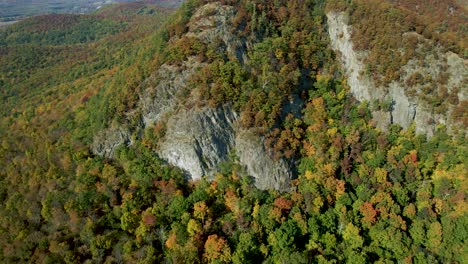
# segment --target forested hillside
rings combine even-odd
[[[343,11],[349,13],[354,48],[367,54],[367,71],[376,83],[384,85],[401,78],[403,65],[423,51],[396,37],[414,31],[442,50],[456,54],[466,61],[466,6],[448,0],[429,8],[420,1],[352,0],[262,1],[258,0],[222,1],[188,0],[177,11],[142,3],[112,5],[90,15],[49,15],[30,18],[0,30],[0,261],[4,263],[413,263],[463,263],[468,259],[467,244],[468,224],[467,183],[466,99],[447,104],[458,130],[439,125],[431,137],[416,133],[415,122],[404,129],[394,122],[385,129],[377,128],[374,112],[392,108],[388,102],[358,101],[351,91],[338,53],[331,48],[327,13]],[[236,123],[224,130],[247,131],[261,142],[263,152],[243,152],[250,160],[267,158],[286,164],[292,177],[283,188],[258,188],[260,179],[252,173],[234,143],[222,151],[227,156],[211,166],[206,176],[192,179],[186,169],[160,155],[172,136],[184,130],[176,125],[178,120],[190,120],[191,112],[201,116],[206,124]],[[426,89],[427,100],[438,106],[444,105],[447,95]],[[166,112],[156,119],[149,114],[148,98],[163,105]],[[104,141],[110,144],[111,155],[99,153],[93,149]],[[223,131],[210,132],[210,127],[203,127],[215,146]],[[428,19],[432,14],[444,12],[451,14],[435,20]],[[202,155],[200,163],[207,168],[209,160]],[[462,93],[467,86],[460,86],[453,94]],[[423,85],[437,85],[428,77]],[[202,145],[197,141],[196,151],[202,152]],[[219,115],[230,122],[219,123]]]
[[[135,0],[72,0],[74,1],[66,0],[2,0],[0,3],[0,26],[2,21],[8,22],[9,21],[15,21],[37,15],[52,14],[81,14],[90,13],[110,4],[132,2],[138,2]],[[182,0],[145,0],[144,2],[148,4],[158,4],[158,6],[169,8],[173,8],[177,7],[181,4]]]

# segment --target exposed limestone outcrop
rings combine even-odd
[[[406,96],[405,92],[403,87],[399,85],[399,83],[394,82],[390,84],[389,91],[389,96],[391,100],[392,104],[392,108],[390,112],[391,123],[395,123],[398,124],[404,128],[408,128],[414,120],[416,116],[416,109],[417,105],[409,100],[412,100]],[[379,97],[375,99],[380,99]]]
[[[447,65],[449,66],[449,72],[451,72],[450,79],[449,77],[448,83],[449,93],[456,87],[460,88],[457,94],[459,101],[468,100],[468,69],[467,71],[468,65],[468,60],[460,58],[456,53],[448,52],[446,57],[447,61]]]
[[[429,136],[433,135],[438,124],[446,124],[450,130],[455,124],[450,118],[450,112],[457,103],[467,99],[468,87],[468,72],[467,61],[452,52],[446,52],[440,47],[431,41],[426,39],[414,32],[409,32],[402,36],[410,38],[417,38],[419,45],[417,53],[423,55],[418,58],[414,58],[401,68],[400,79],[389,83],[385,86],[377,86],[371,77],[365,73],[364,59],[367,53],[357,51],[353,48],[352,35],[352,27],[348,23],[347,13],[342,12],[329,12],[327,16],[328,20],[328,30],[332,47],[339,55],[351,92],[358,101],[383,102],[391,102],[391,109],[387,112],[379,110],[373,111],[373,116],[378,128],[385,129],[390,123],[395,123],[407,129],[413,122],[416,127],[416,132]],[[447,102],[447,98],[451,93],[456,97],[458,102]],[[434,100],[439,100],[439,103],[434,103]],[[416,78],[419,82],[413,82]]]
[[[174,110],[183,94],[187,92],[187,82],[199,68],[203,67],[205,64],[198,61],[197,57],[189,57],[178,65],[163,64],[159,70],[146,81],[146,87],[140,97],[140,106],[145,126],[151,125],[159,121],[165,114]],[[232,56],[237,56],[240,61],[244,61],[245,57],[244,44],[240,41],[229,31],[235,12],[233,7],[225,5],[216,2],[204,5],[197,10],[192,17],[189,23],[189,29],[185,36],[196,38],[207,45],[212,45],[220,40],[223,42],[219,44],[220,54],[226,50]],[[156,86],[150,84],[157,82]]]

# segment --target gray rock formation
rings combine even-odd
[[[179,65],[173,65],[165,64],[161,66],[159,70],[146,81],[145,88],[140,97],[140,108],[143,116],[143,120],[145,127],[151,125],[159,121],[165,114],[175,110],[180,98],[184,97],[185,93],[195,92],[187,90],[187,82],[198,70],[206,64],[200,63],[196,57],[190,57]],[[220,47],[221,54],[225,50],[232,56],[236,56],[241,61],[245,60],[244,44],[240,41],[229,31],[235,12],[232,6],[221,5],[219,2],[205,4],[197,10],[192,17],[189,23],[189,32],[184,36],[196,38],[207,45],[211,45],[219,40],[223,41]],[[157,82],[155,86],[150,84]]]
[[[253,132],[239,129],[237,125],[238,114],[228,105],[215,108],[207,107],[196,108],[197,101],[203,100],[196,89],[192,90],[188,87],[188,81],[204,64],[199,62],[195,57],[190,57],[176,65],[164,64],[142,84],[142,90],[137,109],[127,114],[130,118],[139,112],[142,117],[141,127],[135,128],[135,132],[159,122],[166,122],[166,129],[164,137],[158,142],[157,154],[171,164],[181,168],[193,179],[198,179],[205,175],[209,176],[213,175],[221,162],[228,161],[233,150],[240,157],[240,161],[249,175],[254,177],[256,186],[263,189],[273,188],[287,191],[292,174],[285,161],[272,159],[263,144],[263,138]],[[221,53],[227,52],[227,56],[237,57],[241,63],[246,61],[245,48],[246,44],[238,40],[230,31],[232,18],[235,14],[234,8],[216,3],[210,3],[198,9],[191,18],[189,31],[185,36],[197,38],[209,46],[216,42]],[[97,135],[92,150],[94,154],[111,158],[116,147],[123,144],[131,144],[129,130],[116,126]],[[290,110],[295,113],[300,111],[291,105]],[[292,98],[292,104],[301,98]]]
[[[236,152],[239,158],[240,163],[246,167],[247,174],[254,177],[257,188],[264,189],[275,189],[285,191],[290,188],[290,181],[293,176],[288,164],[282,159],[276,160],[271,157],[265,148],[262,139],[251,129],[249,130],[241,130],[237,133],[235,144],[236,148]]]
[[[235,134],[234,128],[237,115],[230,107],[225,106],[214,109],[207,107],[199,109],[183,110],[176,114],[170,116],[167,125],[167,130],[165,136],[160,142],[159,155],[170,163],[185,170],[193,179],[199,179],[201,176],[210,174],[220,162],[225,161],[229,158],[229,154],[234,144]]]
[[[410,102],[410,100],[405,94],[404,89],[398,83],[394,82],[390,84],[389,91],[389,96],[392,101],[392,111],[390,112],[391,116],[391,123],[395,123],[398,124],[404,128],[408,128],[414,120],[416,115],[416,110],[417,104]]]
[[[348,24],[348,17],[344,12],[338,13],[331,12],[327,14],[328,22],[328,29],[332,48],[341,55],[341,61],[347,77],[348,85],[350,86],[351,92],[358,101],[371,100],[374,85],[371,79],[361,75],[365,68],[361,58],[364,54],[359,54],[354,50],[352,41],[351,40],[351,28]]]
[[[94,154],[108,158],[112,158],[116,148],[124,144],[131,145],[131,140],[130,138],[131,134],[127,128],[121,127],[113,127],[103,131],[94,137],[94,141],[91,147],[91,149]]]
[[[199,8],[191,17],[189,31],[186,35],[188,37],[196,37],[204,43],[208,45],[216,43],[221,40],[223,45],[219,47],[221,52],[227,51],[230,56],[236,57],[241,63],[246,60],[245,47],[246,44],[241,41],[238,37],[231,33],[232,23],[236,11],[232,6],[224,5],[218,2],[209,3]]]
[[[239,163],[244,166],[247,174],[255,179],[255,185],[261,189],[268,189],[287,190],[292,176],[293,176],[285,160],[274,160],[265,148],[262,139],[253,129],[247,130],[238,128],[237,123],[238,115],[228,106],[215,108],[205,107],[200,109],[182,110],[168,119],[166,135],[160,142],[158,154],[170,163],[185,170],[192,179],[198,179],[204,175],[212,176],[219,164],[229,159],[229,155],[234,148],[239,159]]]
[[[446,124],[450,128],[455,125],[450,118],[450,113],[453,106],[444,100],[443,104],[448,110],[441,113],[436,111],[435,106],[431,104],[431,98],[444,98],[444,93],[456,93],[459,102],[467,99],[468,87],[468,71],[467,62],[452,52],[446,52],[436,44],[426,39],[414,32],[405,33],[404,37],[418,38],[419,47],[417,51],[423,58],[414,58],[401,68],[400,80],[393,81],[386,86],[377,86],[370,77],[365,74],[363,61],[366,56],[366,52],[359,52],[354,49],[351,37],[352,28],[348,23],[348,16],[343,12],[329,12],[327,16],[328,20],[328,30],[332,48],[338,53],[352,94],[360,101],[389,101],[393,103],[390,112],[374,111],[373,116],[377,126],[382,129],[386,129],[389,124],[394,123],[398,124],[404,128],[408,128],[411,124],[415,124],[417,133],[433,136],[438,124]],[[407,82],[417,73],[428,83],[413,83]],[[425,92],[431,86],[436,86],[436,89],[432,89],[432,95]],[[440,81],[444,76],[448,76],[445,83]],[[432,52],[427,52],[428,48]]]
[[[190,57],[179,66],[165,64],[160,67],[158,71],[145,82],[145,88],[140,96],[139,107],[141,111],[145,127],[153,124],[157,122],[167,113],[175,110],[179,100],[186,91],[188,79],[197,71],[197,69],[203,65],[194,58]],[[150,84],[154,82],[158,82],[156,86]]]

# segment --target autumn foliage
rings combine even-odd
[[[466,164],[467,142],[464,136],[453,137],[441,126],[431,139],[416,134],[413,127],[406,129],[393,125],[386,131],[375,129],[368,102],[357,103],[337,67],[336,55],[330,50],[326,30],[325,4],[339,2],[343,10],[351,9],[360,21],[355,36],[361,38],[357,46],[369,48],[375,59],[370,65],[389,75],[384,78],[393,79],[400,63],[405,61],[392,46],[401,44],[398,31],[411,29],[430,14],[431,6],[440,13],[450,1],[432,1],[416,10],[415,6],[423,1],[353,1],[350,8],[349,1],[276,1],[219,1],[235,9],[231,31],[246,42],[244,61],[219,53],[216,45],[205,45],[193,38],[184,37],[191,16],[199,6],[211,1],[189,1],[169,19],[167,10],[142,3],[116,6],[93,15],[50,17],[58,31],[70,37],[68,44],[60,43],[44,17],[37,18],[39,28],[34,28],[34,18],[0,33],[0,67],[0,262],[11,263],[376,263],[464,263],[466,256],[467,189]],[[212,175],[190,182],[185,172],[160,159],[153,150],[165,132],[165,123],[132,131],[132,144],[117,147],[111,160],[91,154],[89,147],[98,131],[119,123],[142,124],[137,108],[141,83],[154,81],[149,76],[164,63],[176,65],[189,56],[203,65],[187,86],[200,92],[200,101],[189,107],[206,107],[229,103],[238,113],[240,126],[255,127],[264,138],[273,158],[286,159],[295,170],[288,191],[260,190],[234,155]],[[96,39],[80,39],[79,31],[96,22]],[[461,120],[467,120],[462,108],[450,113]],[[18,38],[35,31],[43,33],[31,39]],[[448,37],[455,25],[448,20]],[[399,25],[394,24],[393,16],[401,20]]]

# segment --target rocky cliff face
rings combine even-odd
[[[328,27],[332,48],[339,53],[344,70],[347,75],[347,80],[353,94],[359,101],[370,100],[374,96],[373,92],[378,92],[371,88],[374,86],[371,80],[365,76],[360,75],[365,71],[365,67],[361,61],[361,57],[366,55],[355,52],[351,38],[351,28],[348,24],[348,18],[345,13],[332,13],[327,14],[328,22]]]
[[[237,119],[237,114],[231,110],[229,106],[214,108],[206,107],[199,109],[182,110],[176,114],[169,117],[167,124],[167,130],[165,136],[160,142],[159,155],[170,163],[179,167],[186,171],[193,179],[198,179],[202,176],[212,173],[220,162],[228,160],[230,152],[234,145],[235,137],[235,122]]]
[[[331,12],[327,14],[328,20],[328,29],[332,48],[338,53],[352,94],[360,101],[379,102],[390,102],[390,109],[373,111],[374,118],[379,128],[386,129],[390,123],[400,124],[403,128],[407,128],[414,123],[418,133],[432,136],[439,124],[446,124],[450,130],[455,125],[449,114],[457,104],[467,99],[468,75],[467,61],[452,52],[445,52],[441,47],[434,43],[413,32],[406,33],[404,37],[417,39],[419,46],[416,53],[423,54],[417,58],[410,59],[408,63],[401,68],[400,79],[385,85],[377,86],[367,72],[362,59],[366,56],[365,52],[358,52],[353,48],[352,35],[352,26],[348,24],[348,16],[343,12]],[[446,100],[449,94],[454,95],[451,101]],[[433,103],[434,101],[442,98],[442,102]],[[426,92],[430,89],[430,93]]]
[[[177,66],[175,65],[163,64],[158,71],[149,78],[146,82],[145,89],[140,97],[139,106],[145,127],[152,125],[160,120],[169,112],[174,111],[179,102],[180,99],[187,90],[187,83],[189,79],[197,70],[197,69],[203,65],[197,61],[194,57],[190,57]],[[155,85],[151,85],[154,83],[158,83]]]
[[[117,147],[124,145],[131,145],[131,134],[128,128],[121,126],[115,126],[103,131],[94,137],[94,141],[91,147],[91,149],[94,154],[108,158],[112,158]]]
[[[194,57],[189,57],[176,65],[164,64],[144,83],[138,107],[134,112],[140,113],[142,118],[142,127],[133,129],[135,131],[152,126],[159,122],[166,122],[165,136],[158,142],[157,154],[171,164],[180,167],[193,179],[198,179],[205,175],[210,177],[215,173],[220,163],[229,160],[231,153],[235,153],[239,158],[239,162],[245,169],[248,175],[254,177],[256,186],[262,189],[270,189],[287,190],[292,174],[287,162],[283,160],[274,160],[264,146],[262,138],[251,130],[241,129],[238,124],[238,114],[228,105],[216,107],[194,107],[194,100],[203,100],[202,98],[192,99],[197,96],[197,91],[188,87],[188,82],[193,75],[197,74],[197,70],[205,65]],[[229,30],[234,16],[234,8],[218,3],[210,3],[199,8],[192,17],[189,24],[189,29],[186,37],[196,38],[207,45],[217,44],[220,52],[236,58],[241,62],[246,62],[246,44],[236,38]],[[107,130],[96,136],[92,151],[97,155],[112,157],[115,148],[123,144],[130,144],[130,130],[118,126]]]
[[[225,49],[230,56],[234,56],[241,62],[246,60],[245,48],[246,44],[232,33],[231,34],[232,20],[235,14],[235,10],[232,6],[224,5],[218,2],[212,2],[214,3],[209,3],[199,8],[192,16],[189,23],[189,32],[185,35],[188,37],[194,37],[209,45],[221,41],[221,45],[217,47],[222,54]]]
[[[235,143],[236,153],[239,158],[240,163],[246,167],[247,174],[254,177],[256,186],[261,189],[267,189],[288,190],[290,186],[290,181],[293,176],[289,166],[284,159],[275,160],[270,156],[263,143],[263,139],[258,137],[258,136],[252,129],[246,130],[242,129],[237,133]]]
[[[191,91],[187,88],[188,80],[201,68],[207,64],[201,63],[197,58],[192,56],[183,61],[179,65],[163,64],[160,69],[147,80],[144,91],[140,97],[140,106],[145,126],[151,125],[157,122],[167,113],[174,111],[180,100],[184,95],[195,91]],[[185,36],[189,38],[195,38],[207,45],[212,45],[216,42],[220,53],[224,53],[225,49],[232,56],[236,56],[242,62],[245,56],[244,48],[244,44],[240,41],[229,31],[231,22],[234,15],[234,11],[233,7],[214,2],[200,7],[192,16],[189,23],[189,29]]]
[[[183,169],[193,179],[198,179],[204,175],[211,176],[216,172],[218,165],[222,162],[229,160],[230,155],[233,151],[239,159],[239,163],[244,167],[247,174],[253,177],[256,186],[261,189],[269,189],[288,190],[289,182],[293,175],[286,161],[282,159],[274,160],[264,146],[263,139],[252,129],[243,129],[238,126],[238,114],[232,110],[230,106],[226,105],[215,108],[205,107],[198,109],[182,110],[168,118],[166,136],[161,140],[158,154],[170,163]]]

